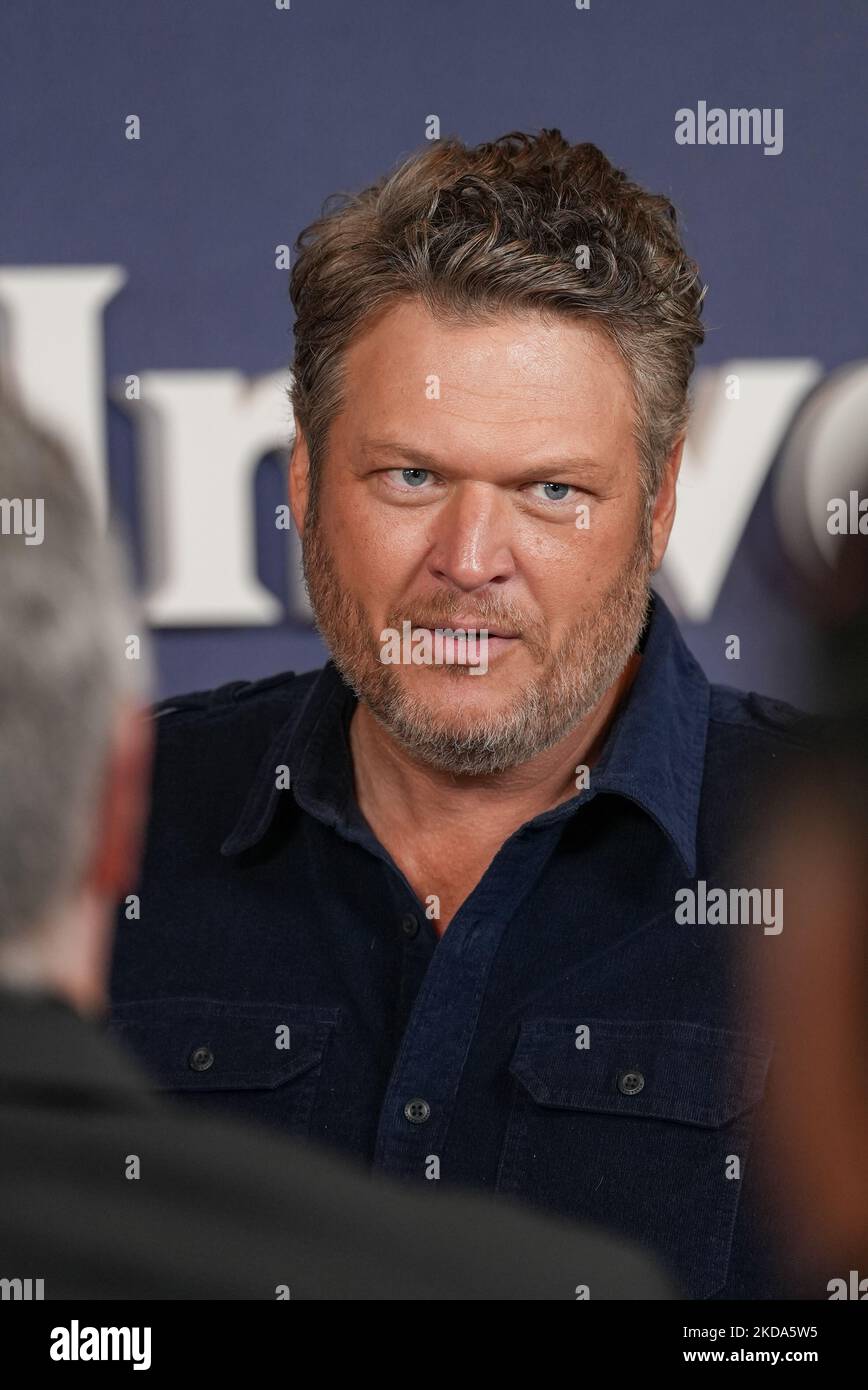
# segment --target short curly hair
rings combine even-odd
[[[648,192],[615,167],[595,145],[570,143],[554,128],[532,136],[518,131],[470,148],[454,137],[441,140],[403,162],[393,173],[355,195],[337,195],[298,239],[289,292],[296,314],[291,402],[308,446],[311,463],[311,499],[314,505],[330,427],[341,407],[343,358],[354,337],[385,310],[402,300],[417,299],[436,316],[484,323],[499,313],[534,310],[545,315],[596,320],[608,334],[629,369],[636,409],[635,431],[646,501],[657,494],[668,453],[687,423],[689,382],[696,348],[705,336],[699,317],[704,293],[698,268],[681,247],[675,209],[665,196]]]

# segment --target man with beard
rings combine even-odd
[[[323,671],[230,686],[168,701],[161,708],[154,808],[136,923],[121,921],[114,970],[113,1026],[169,1089],[325,1142],[436,1193],[441,1183],[508,1193],[633,1236],[664,1258],[690,1297],[769,1297],[784,1291],[766,1188],[750,1162],[773,1045],[749,1026],[748,988],[733,969],[742,925],[678,925],[675,894],[695,883],[753,885],[749,864],[726,864],[751,783],[809,737],[802,716],[776,702],[709,685],[650,583],[671,532],[703,286],[678,238],[671,204],[631,182],[595,148],[547,131],[472,147],[442,140],[303,232],[291,286],[296,315],[293,398],[297,427],[289,487],[313,610],[332,657]],[[415,633],[474,630],[485,643],[485,672],[458,658],[440,665],[386,662],[383,645],[408,622]]]

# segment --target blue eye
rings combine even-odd
[[[560,501],[565,500],[570,490],[572,485],[556,483],[544,483],[540,484],[546,491],[547,500],[556,501]]]
[[[404,468],[401,471],[402,480],[412,487],[417,487],[428,477],[428,470],[413,468]]]

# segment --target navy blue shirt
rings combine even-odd
[[[110,1026],[166,1088],[196,1106],[215,1106],[330,1145],[368,1165],[437,1190],[442,1183],[497,1191],[632,1237],[660,1256],[689,1297],[774,1297],[789,1291],[778,1258],[780,1214],[758,1158],[773,1045],[753,1021],[750,975],[739,967],[746,938],[760,934],[768,951],[777,941],[761,924],[679,923],[676,895],[683,888],[772,888],[742,837],[754,787],[810,743],[813,721],[779,702],[709,684],[659,595],[654,597],[637,677],[614,718],[587,789],[522,826],[506,841],[441,938],[406,878],[368,826],[356,804],[348,731],[356,700],[334,667],[174,698],[158,706],[154,802],[138,899],[120,912]]]

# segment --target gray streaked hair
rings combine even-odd
[[[144,704],[149,682],[148,657],[143,626],[129,592],[124,550],[117,535],[103,532],[70,457],[57,439],[28,419],[16,404],[0,393],[0,946],[36,931],[78,886],[96,833],[96,815],[115,716],[124,697]],[[42,504],[43,534],[39,541],[35,525],[28,544],[22,524],[39,510]],[[142,637],[142,659],[128,660],[125,641],[130,634]]]

